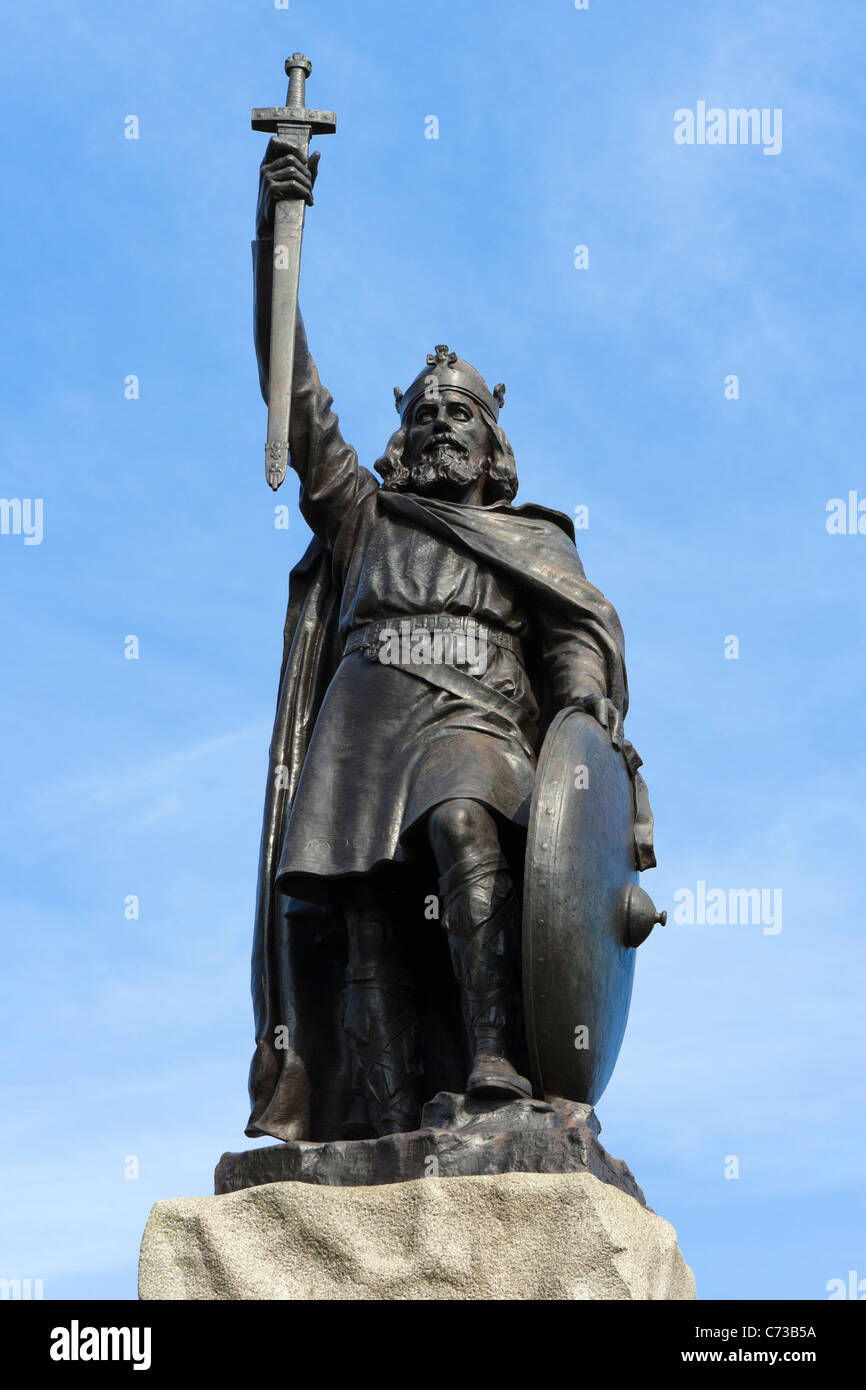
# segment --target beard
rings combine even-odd
[[[458,441],[444,438],[430,443],[409,463],[409,487],[416,491],[425,492],[435,490],[438,485],[444,484],[467,487],[477,480],[489,463],[488,459],[471,455]]]

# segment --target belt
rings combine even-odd
[[[377,620],[350,633],[344,649],[344,657],[360,649],[373,653],[378,651],[381,645],[381,634],[386,631],[396,631],[399,637],[407,630],[401,625],[408,624],[410,633],[419,630],[440,631],[444,630],[461,631],[513,653],[522,662],[522,643],[520,638],[501,629],[492,627],[467,616],[440,613],[428,614],[398,615]]]
[[[444,690],[486,710],[489,714],[503,721],[509,733],[518,738],[528,758],[534,762],[534,753],[521,726],[527,714],[519,703],[457,666],[441,664],[414,663],[399,658],[389,663],[393,668],[401,670],[434,687]],[[522,661],[521,640],[496,628],[491,629],[473,619],[447,614],[434,615],[410,615],[379,620],[351,633],[342,655],[361,650],[372,660],[379,656],[380,648],[380,634],[388,628],[402,636],[400,624],[405,623],[413,630],[433,630],[445,628],[485,634],[487,640],[512,652]]]

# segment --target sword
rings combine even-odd
[[[269,486],[276,492],[286,476],[301,252],[306,205],[303,199],[286,199],[276,202],[274,231],[269,380],[268,427],[265,449],[265,470]],[[275,133],[307,159],[311,135],[333,133],[336,128],[335,112],[305,108],[305,84],[313,66],[303,54],[296,53],[284,63],[289,82],[285,108],[252,109],[252,129]]]

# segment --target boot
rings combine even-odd
[[[532,1094],[531,1081],[519,1074],[509,1058],[517,1023],[521,1016],[518,951],[520,920],[519,906],[505,857],[494,852],[459,862],[440,879],[443,924],[447,930],[455,974],[462,987],[464,1014],[473,1054],[471,1070],[466,1085],[467,1095],[504,1099],[529,1098]]]
[[[419,1120],[418,1093],[418,1028],[408,971],[391,966],[349,968],[346,973],[347,989],[344,1023],[354,1061],[354,1082],[355,1098],[344,1126],[344,1138],[407,1132],[417,1129]]]

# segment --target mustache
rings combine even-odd
[[[470,452],[467,448],[455,435],[442,433],[436,435],[424,444],[420,452],[422,456],[442,448],[446,448],[465,456]]]

